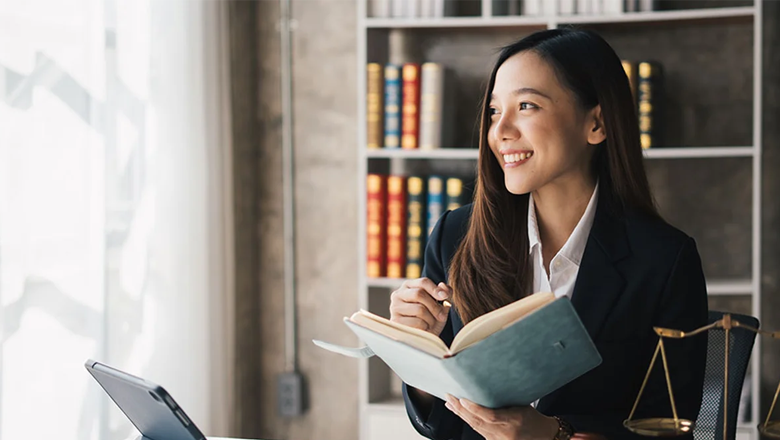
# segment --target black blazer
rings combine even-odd
[[[632,433],[621,425],[630,413],[659,339],[653,330],[654,325],[687,331],[706,325],[708,313],[706,287],[699,256],[693,239],[659,219],[630,210],[613,210],[601,195],[574,287],[572,302],[602,357],[601,365],[541,399],[536,409],[549,416],[557,415],[569,421],[577,431],[601,433],[611,440],[645,438]],[[678,416],[695,421],[700,407],[706,357],[707,338],[702,336],[679,340],[664,340]],[[466,230],[471,213],[471,204],[443,214],[432,233],[426,248],[423,275],[436,283],[447,282],[450,261]],[[420,434],[433,439],[478,439],[483,438],[447,408],[442,400],[436,399],[430,414],[422,414],[404,383],[403,395],[410,420]],[[672,417],[672,411],[660,354],[633,419],[645,417]],[[453,308],[441,337],[448,345],[464,324]]]

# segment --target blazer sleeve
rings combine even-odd
[[[653,319],[653,326],[689,331],[707,325],[708,309],[706,286],[699,255],[694,240],[689,237],[679,250],[671,273],[659,300],[659,306]],[[664,343],[678,417],[695,421],[700,410],[706,362],[707,337],[694,337],[678,340],[665,338]],[[660,353],[633,419],[649,417],[672,417],[672,413],[667,384],[663,372],[662,361]],[[577,431],[601,433],[611,440],[624,439],[641,439],[645,438],[631,432],[623,426],[623,421],[629,417],[630,407],[623,413],[591,416],[558,414],[569,421]],[[649,359],[642,372],[643,379],[649,364]],[[692,439],[693,435],[689,434],[682,439]],[[651,348],[655,349],[655,341]]]
[[[429,413],[425,414],[420,410],[420,405],[410,392],[410,388],[405,382],[402,388],[403,396],[408,416],[415,429],[422,435],[431,439],[448,439],[460,437],[463,424],[462,420],[444,406],[444,401],[434,397],[433,405]],[[436,284],[447,281],[447,273],[442,255],[442,237],[446,221],[450,211],[446,211],[439,220],[433,230],[426,246],[422,276],[430,279]],[[451,321],[449,318],[440,336],[443,341],[449,345],[454,337]]]

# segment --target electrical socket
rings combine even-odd
[[[306,396],[303,377],[297,372],[288,372],[280,374],[277,378],[277,401],[279,414],[284,417],[294,417],[302,415],[306,408],[305,396]]]

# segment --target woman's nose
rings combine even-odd
[[[508,141],[515,140],[520,137],[520,132],[511,119],[505,115],[501,115],[494,128],[494,136],[497,141]]]

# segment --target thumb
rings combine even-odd
[[[441,282],[436,286],[439,288],[443,290],[446,294],[448,299],[451,298],[452,294],[452,290],[450,286],[449,286],[443,282]]]

